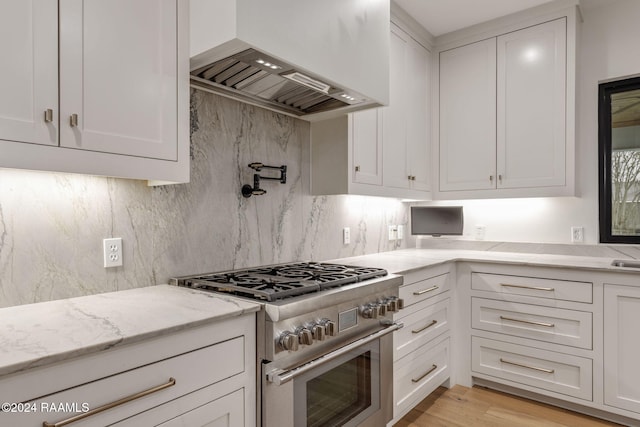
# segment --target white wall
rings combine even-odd
[[[585,243],[598,244],[598,162],[597,158],[598,142],[598,113],[597,94],[599,81],[640,73],[640,54],[638,48],[640,37],[640,0],[583,0],[581,9],[584,20],[579,41],[577,76],[576,184],[578,197],[505,200],[479,200],[459,202],[441,202],[437,204],[456,204],[465,206],[465,238],[473,238],[475,224],[486,225],[485,240],[522,242],[570,243],[570,226],[581,226],[585,227]]]

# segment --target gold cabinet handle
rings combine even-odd
[[[501,184],[502,182],[502,180],[503,178],[501,174],[498,174],[498,180]]]
[[[552,323],[541,322],[535,321],[529,321],[529,320],[513,318],[505,316],[500,316],[500,319],[503,320],[516,322],[534,325],[547,327],[551,327],[549,328],[556,326]]]
[[[360,171],[360,166],[355,166],[355,171],[358,172]]]
[[[537,371],[551,374],[555,372],[555,370],[553,369],[542,368],[523,364],[506,360],[502,358],[500,358],[500,362],[503,363],[512,365],[525,368],[528,369]]]
[[[56,423],[43,422],[42,427],[62,427],[104,411],[108,410],[121,405],[154,393],[165,389],[171,387],[176,384],[176,380],[170,377],[167,383],[127,396],[118,400],[104,405],[86,412]]]
[[[413,295],[417,296],[422,295],[426,293],[431,292],[439,288],[437,285],[435,285],[430,288],[419,291],[413,292]]]
[[[53,121],[53,110],[51,109],[46,109],[44,113],[44,121],[47,123],[49,123]]]
[[[69,122],[71,127],[77,127],[78,125],[78,115],[74,113],[75,114],[71,114],[70,118],[70,122]]]
[[[416,383],[418,382],[437,369],[437,365],[433,364],[431,368],[425,373],[420,376],[421,377],[416,378],[412,378],[412,382]]]
[[[535,290],[548,291],[555,291],[555,288],[549,287],[540,287],[521,285],[509,284],[505,283],[501,283],[500,286],[505,287],[506,287]]]
[[[437,324],[438,323],[437,320],[432,320],[430,323],[425,326],[421,328],[416,330],[412,330],[412,333],[415,334],[419,333]]]
[[[494,178],[492,174],[491,176],[490,174],[489,179],[491,183],[493,182],[493,178]]]

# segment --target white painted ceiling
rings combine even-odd
[[[552,0],[395,0],[397,4],[417,21],[433,35],[437,36],[529,8],[551,1]]]

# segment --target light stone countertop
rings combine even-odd
[[[336,259],[329,262],[334,262],[360,266],[384,268],[390,273],[399,274],[405,274],[422,268],[434,266],[449,262],[483,262],[542,267],[559,267],[621,273],[633,273],[640,274],[640,269],[618,267],[612,266],[613,259],[625,259],[624,257],[618,258],[524,253],[450,249],[403,249],[389,252]],[[628,259],[632,261],[638,260]]]
[[[261,304],[206,292],[166,285],[159,285],[142,288],[5,308],[0,308],[0,376],[131,343],[260,310]],[[560,267],[611,272],[623,272],[640,274],[640,270],[611,266],[613,258],[451,249],[406,249],[345,258],[328,261],[354,265],[383,268],[390,273],[401,274],[449,262],[485,262],[520,265]]]
[[[0,308],[0,376],[119,346],[186,329],[260,310],[260,304],[235,298],[170,285],[159,285],[149,287],[4,308]]]

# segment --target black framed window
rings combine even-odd
[[[640,77],[634,77],[599,84],[599,211],[600,243],[640,243]]]

